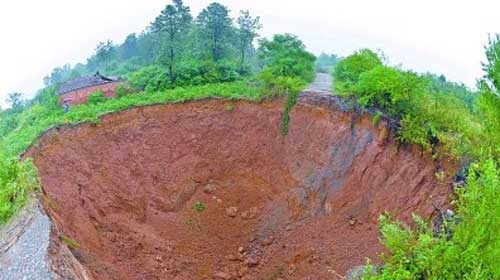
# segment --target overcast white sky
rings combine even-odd
[[[390,59],[391,64],[402,64],[406,68],[422,72],[429,71],[444,75],[453,80],[463,82],[472,87],[476,84],[475,79],[481,76],[480,62],[483,58],[483,46],[487,40],[488,33],[500,32],[500,18],[498,14],[500,2],[483,0],[466,1],[456,0],[376,0],[310,0],[306,1],[290,0],[220,0],[232,10],[232,16],[236,17],[240,9],[248,9],[255,15],[260,15],[265,28],[260,32],[264,36],[287,32],[297,34],[312,52],[318,54],[323,51],[343,55],[347,55],[359,48],[381,48]],[[41,79],[55,67],[68,63],[84,62],[93,51],[98,42],[110,39],[120,44],[129,33],[142,31],[170,1],[166,0],[26,0],[5,1],[1,0],[0,8],[0,106],[5,105],[4,100],[9,92],[20,91],[30,98],[43,84]],[[195,16],[213,0],[185,0]]]

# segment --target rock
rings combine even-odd
[[[270,236],[266,238],[261,241],[261,245],[263,246],[267,246],[271,245],[274,241],[274,237],[272,236]]]
[[[240,269],[239,268],[238,275],[240,277],[241,277],[245,276],[248,272],[248,267],[244,266]]]
[[[253,267],[259,265],[259,260],[255,257],[249,257],[245,260],[245,264],[249,267]]]
[[[216,186],[211,184],[209,184],[203,187],[203,192],[207,194],[211,194],[215,193],[216,189]]]
[[[238,250],[239,253],[243,253],[245,251],[244,247],[239,247]]]
[[[238,208],[233,206],[234,207],[230,207],[226,208],[226,212],[228,215],[229,216],[233,218],[236,217],[239,209]]]
[[[225,272],[218,272],[214,274],[214,279],[223,280],[230,280],[232,278],[230,274]]]
[[[306,190],[303,188],[294,188],[289,191],[287,199],[288,207],[290,211],[292,220],[298,220],[302,218],[307,210],[308,210],[308,196]]]
[[[222,199],[217,199],[217,201],[216,199],[217,203],[220,203],[218,204],[222,203]]]
[[[347,271],[345,278],[347,280],[361,280],[365,278],[366,274],[366,266],[364,265],[359,265]],[[375,273],[377,269],[377,267],[374,267],[374,271],[370,272],[368,272],[368,274],[375,275]]]
[[[294,274],[297,268],[296,267],[294,264],[290,264],[288,267],[288,274],[290,275]]]
[[[233,254],[229,254],[226,258],[227,259],[230,261],[238,261],[238,257]]]

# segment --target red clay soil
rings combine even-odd
[[[81,246],[71,251],[94,279],[336,279],[355,266],[365,264],[367,256],[377,261],[377,255],[383,249],[379,242],[377,216],[387,210],[408,221],[413,211],[429,217],[433,210],[431,199],[440,205],[446,202],[451,174],[441,183],[436,180],[437,165],[415,148],[396,147],[384,121],[376,129],[367,115],[344,112],[329,99],[318,100],[311,96],[302,99],[291,114],[290,133],[284,141],[280,134],[282,102],[264,103],[234,102],[213,100],[138,108],[103,117],[98,125],[85,124],[52,130],[45,134],[29,152],[38,168],[50,216],[64,235],[76,241]]]

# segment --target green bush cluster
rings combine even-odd
[[[385,215],[381,216],[380,221],[382,242],[389,251],[389,255],[382,255],[384,262],[382,269],[377,269],[372,265],[368,265],[365,279],[375,280],[410,279],[468,279],[472,280],[493,279],[500,279],[500,268],[497,263],[500,258],[500,217],[497,213],[500,208],[500,170],[493,159],[487,159],[473,165],[465,188],[458,192],[458,201],[456,209],[458,215],[445,222],[441,229],[441,235],[436,238],[435,233],[427,224],[428,223],[415,215],[415,226],[411,228]]]
[[[287,34],[274,35],[271,41],[265,39],[260,42],[259,57],[264,65],[264,69],[257,75],[262,84],[262,90],[265,95],[269,97],[280,96],[286,96],[286,103],[282,118],[281,131],[283,136],[288,135],[289,114],[295,103],[300,92],[308,83],[313,81],[315,77],[315,56],[305,50],[305,45],[295,35]]]
[[[474,113],[477,93],[470,91],[463,85],[447,82],[444,77],[430,74],[419,74],[383,64],[383,60],[375,52],[365,49],[356,52],[337,63],[333,71],[335,83],[334,88],[339,94],[354,96],[362,107],[379,109],[389,116],[400,121],[401,126],[397,132],[398,139],[401,143],[416,144],[427,150],[432,150],[459,158],[465,156],[472,157],[475,152],[474,148],[479,140],[478,136],[482,130],[478,115]],[[439,146],[439,151],[435,148]]]
[[[87,100],[88,104],[96,105],[96,104],[104,102],[106,99],[106,98],[103,91],[99,90],[97,90],[89,95]]]

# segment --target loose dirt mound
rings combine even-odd
[[[86,124],[49,131],[29,153],[34,159],[40,175],[49,213],[64,235],[78,242],[80,247],[71,251],[96,279],[301,279],[333,279],[354,266],[365,263],[365,257],[375,258],[382,248],[379,244],[377,218],[382,211],[390,211],[407,220],[412,212],[428,215],[432,212],[431,195],[437,203],[445,202],[448,186],[435,180],[436,166],[428,158],[406,148],[398,148],[390,137],[384,121],[378,129],[373,126],[369,117],[341,111],[331,98],[304,98],[293,110],[289,135],[284,142],[279,129],[282,105],[278,102],[269,104],[240,102],[206,101],[138,108],[104,117],[99,125]]]

